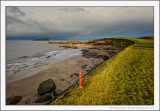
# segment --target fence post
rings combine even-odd
[[[79,70],[79,88],[83,87],[80,85],[82,85],[81,82],[81,70]]]

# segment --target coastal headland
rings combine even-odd
[[[111,58],[118,53],[131,45],[132,45],[136,42],[133,39],[117,38],[116,39],[110,38],[109,39],[105,38],[103,39],[97,39],[85,41],[84,42],[72,41],[54,42],[48,42],[51,44],[58,44],[69,44],[60,47],[68,48],[72,48],[76,49],[79,48],[83,48],[82,51],[81,49],[82,53],[81,55],[71,57],[59,63],[55,64],[44,70],[32,76],[13,82],[6,84],[7,85],[6,90],[6,97],[9,98],[13,97],[18,96],[22,97],[20,101],[15,104],[29,104],[27,105],[34,104],[38,104],[36,105],[43,104],[47,104],[54,100],[59,97],[61,95],[65,96],[65,92],[66,92],[74,85],[78,82],[78,71],[81,70],[82,72],[82,76],[83,78],[91,72],[96,69],[103,63]],[[51,98],[46,101],[38,102],[36,102],[41,100],[41,95],[38,94],[37,90],[40,86],[39,87],[40,84],[48,79],[52,79],[56,85],[56,89],[47,96]],[[60,93],[57,97],[55,93],[55,92],[59,92]],[[73,45],[74,44],[82,44],[77,46]],[[103,72],[102,70],[99,71]]]

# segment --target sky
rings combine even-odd
[[[6,30],[7,40],[32,40],[42,38],[49,38],[52,40],[86,40],[102,38],[121,37],[137,37],[150,36],[154,35],[154,22],[153,7],[96,7],[19,7],[15,7],[8,6],[10,7],[6,7]]]

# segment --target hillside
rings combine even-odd
[[[136,45],[134,44],[128,47],[124,50],[120,52],[110,59],[99,66],[83,79],[82,78],[83,83],[82,88],[79,88],[78,85],[75,86],[62,95],[57,99],[50,104],[55,105],[153,105],[154,103],[154,39],[146,39],[139,38],[135,39],[131,38],[127,38],[130,40],[136,41]]]

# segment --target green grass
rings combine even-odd
[[[83,88],[79,88],[78,85],[75,86],[68,91],[53,102],[50,104],[57,105],[153,105],[154,103],[154,39],[136,39],[130,38],[130,40],[134,40],[136,41],[136,45],[133,44],[126,49],[120,52],[110,59],[99,66],[83,79]]]

